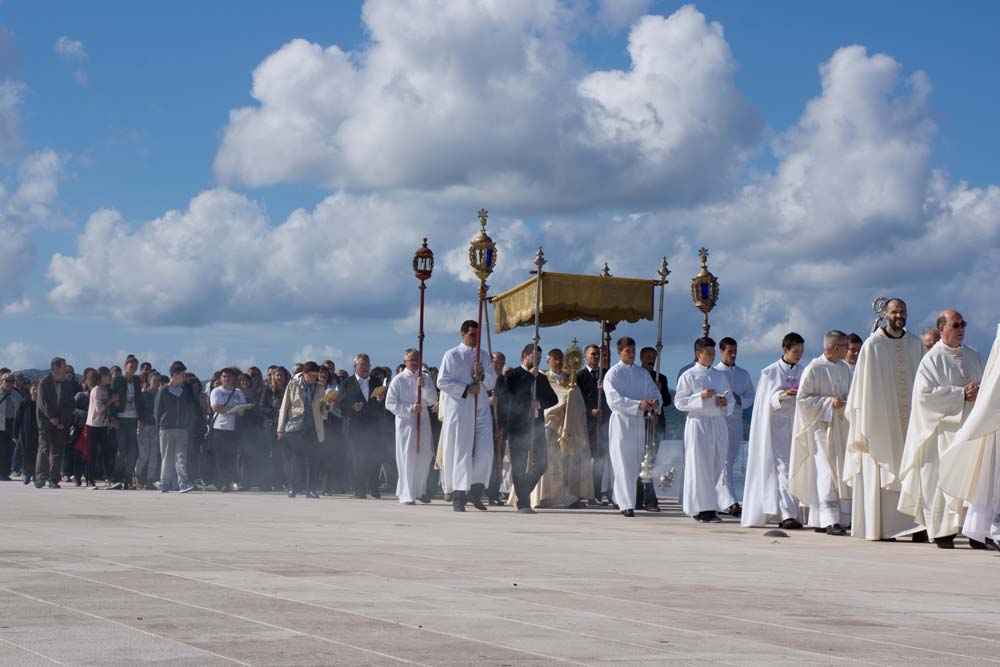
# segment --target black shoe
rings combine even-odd
[[[48,488],[55,489],[59,489],[62,487],[56,481],[50,480],[47,485],[48,485]]]
[[[74,476],[73,481],[75,487],[80,487],[82,483],[80,477],[75,477]],[[152,488],[152,486],[149,487]]]
[[[847,533],[844,529],[839,523],[832,524],[834,525],[827,526],[826,531],[827,535],[843,536],[847,534]]]
[[[40,489],[45,487],[45,481],[43,480],[36,480],[34,483],[35,488]]]
[[[928,534],[926,530],[921,530],[912,534],[912,541],[915,543],[927,543],[929,540]]]
[[[742,507],[739,502],[735,503],[726,508],[725,513],[737,518],[741,517],[742,511]]]
[[[955,537],[954,535],[944,537],[938,538],[934,538],[933,540],[936,546],[941,549],[955,549],[954,541]]]
[[[430,497],[425,494],[419,498],[418,499],[421,503],[425,504],[429,504],[432,502]]]
[[[459,512],[465,512],[466,496],[466,492],[462,491],[457,491],[452,493],[452,498],[453,510]]]
[[[644,507],[644,511],[649,512],[657,513],[661,511],[658,505],[656,506],[651,505],[649,506]]]
[[[375,490],[372,490],[370,494],[372,498],[379,499],[382,497],[379,491]]]
[[[586,507],[587,505],[583,500],[577,500],[569,505],[568,508],[573,509],[581,509]],[[655,511],[659,511],[658,509]]]
[[[480,498],[474,498],[471,502],[476,509],[482,511],[487,511],[488,509],[486,505],[482,501]]]
[[[987,537],[985,540],[986,549],[990,550],[1000,552],[1000,546],[996,541],[992,539]]]
[[[803,528],[803,525],[797,519],[791,518],[782,520],[779,524],[779,527],[786,530],[799,530]]]
[[[624,509],[626,510],[621,510],[621,514],[626,517],[634,517],[634,510],[632,509]]]
[[[522,514],[528,514],[533,515],[538,513],[530,507],[520,507],[517,509],[517,513]]]
[[[968,538],[970,548],[974,550],[987,550],[987,545],[983,542],[978,541],[971,538]]]
[[[406,501],[402,504],[410,506],[416,505],[416,501]]]
[[[722,519],[718,517],[717,512],[715,511],[707,511],[702,513],[702,522],[709,523],[721,523]]]
[[[294,490],[289,490],[287,493],[288,498],[295,498],[297,494],[296,493]]]
[[[367,499],[367,495],[362,493],[355,493],[350,496],[354,499]]]
[[[818,528],[813,528],[814,532],[819,533],[828,533],[827,528],[822,528],[816,527]]]
[[[24,476],[23,481],[23,483],[24,485],[28,485],[32,481],[30,477],[28,476]]]

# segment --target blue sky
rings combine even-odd
[[[888,224],[890,246],[921,236],[907,221],[932,191],[931,170],[943,170],[950,187],[986,188],[1000,181],[995,155],[1000,147],[1000,128],[996,123],[998,46],[993,34],[1000,12],[996,3],[897,3],[701,2],[695,5],[707,23],[719,22],[735,68],[730,81],[759,125],[743,129],[731,117],[715,119],[741,151],[718,150],[709,166],[696,159],[684,173],[732,169],[735,181],[697,180],[694,198],[638,192],[603,206],[599,197],[577,209],[546,210],[545,205],[500,194],[491,202],[489,181],[465,198],[399,176],[375,183],[345,167],[306,179],[299,165],[259,178],[246,167],[220,168],[215,161],[230,148],[259,163],[272,147],[226,142],[231,110],[261,105],[250,93],[255,68],[294,39],[351,52],[360,73],[375,41],[363,18],[361,3],[99,3],[7,2],[0,9],[0,23],[8,33],[0,74],[21,86],[19,143],[4,163],[6,190],[14,191],[24,159],[48,148],[61,157],[58,191],[45,220],[20,220],[35,245],[35,261],[21,276],[27,306],[0,315],[0,348],[18,361],[38,362],[57,350],[87,365],[126,351],[151,354],[161,365],[184,351],[206,372],[216,362],[290,363],[298,352],[330,353],[340,362],[365,347],[388,364],[411,342],[398,293],[413,289],[401,253],[387,255],[381,292],[373,287],[368,311],[339,295],[352,290],[351,281],[330,281],[330,308],[292,306],[274,323],[275,304],[262,301],[259,314],[188,317],[189,309],[144,318],[142,309],[119,309],[121,297],[94,289],[94,299],[51,300],[50,258],[56,253],[81,259],[80,268],[91,267],[77,242],[95,210],[115,209],[128,233],[172,210],[186,211],[196,194],[226,186],[258,207],[273,228],[300,207],[319,218],[317,206],[335,193],[383,198],[437,216],[439,269],[430,289],[439,288],[441,319],[451,322],[467,309],[474,289],[455,272],[444,273],[444,255],[470,238],[479,205],[494,210],[498,228],[510,227],[510,250],[523,254],[544,240],[555,270],[592,272],[609,243],[624,275],[655,270],[657,255],[682,256],[668,298],[668,371],[684,362],[698,323],[685,291],[698,245],[720,246],[719,265],[710,261],[724,287],[719,319],[726,332],[757,341],[748,347],[742,362],[753,369],[764,365],[776,336],[766,318],[815,333],[831,326],[861,329],[871,320],[863,305],[880,289],[913,289],[913,326],[929,321],[936,309],[957,304],[978,327],[969,336],[985,353],[999,314],[971,295],[967,304],[936,301],[909,276],[859,276],[848,293],[825,295],[836,307],[796,308],[795,303],[815,305],[815,298],[798,292],[787,300],[773,294],[787,288],[778,276],[746,273],[739,260],[741,245],[716,236],[709,221],[745,209],[738,191],[780,173],[789,130],[799,123],[809,102],[824,95],[818,68],[843,47],[858,44],[896,60],[901,72],[887,95],[905,97],[908,78],[923,70],[932,90],[920,106],[921,122],[891,129],[905,139],[909,127],[935,126],[926,139],[927,167],[906,190],[916,203],[835,223],[861,230],[857,243],[872,244],[884,239],[864,235]],[[673,16],[684,3],[616,3],[627,23],[611,24],[596,2],[583,11],[571,5],[565,47],[573,62],[549,76],[562,80],[580,80],[592,71],[629,70],[628,38],[641,14]],[[638,221],[628,230],[663,242],[631,265],[629,248],[651,244],[620,238],[592,245],[595,230],[613,230],[630,218]],[[791,257],[762,248],[754,260],[790,265],[828,242],[818,238]],[[811,143],[792,136],[793,152],[831,161],[825,139]],[[429,355],[438,355],[455,340],[444,325],[428,339]],[[551,345],[592,335],[588,328],[572,326],[551,334]],[[189,307],[224,312],[231,284],[218,296]],[[415,250],[423,231],[416,220],[400,221]],[[932,243],[910,249],[906,261],[918,269]],[[831,217],[818,210],[794,224],[821,225]],[[522,24],[548,37],[543,17],[531,16]],[[73,53],[56,49],[60,37],[81,43]],[[494,286],[503,290],[524,273],[499,276]],[[998,223],[992,208],[984,214],[990,240]],[[690,96],[719,81],[716,77],[685,89]],[[927,254],[929,272],[951,260]],[[214,267],[198,266],[210,292]],[[500,338],[497,345],[519,350],[521,339]],[[501,38],[478,45],[503,54]],[[424,19],[436,10],[414,5],[410,11]],[[255,307],[256,301],[232,301],[233,311]],[[755,230],[761,237],[775,232],[764,224]],[[322,268],[302,268],[324,281]],[[635,330],[647,340],[653,331],[647,326]],[[589,240],[576,242],[567,228]]]

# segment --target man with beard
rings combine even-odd
[[[903,299],[892,298],[885,305],[885,324],[874,332],[862,346],[848,398],[846,416],[850,425],[847,444],[844,478],[852,486],[852,535],[869,540],[885,540],[913,533],[914,541],[926,541],[928,536],[914,525],[912,518],[898,511],[900,496],[900,469],[909,421],[914,380],[924,351],[920,339],[906,330],[907,309]]]

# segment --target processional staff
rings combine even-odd
[[[644,482],[652,481],[652,470],[655,464],[657,446],[656,441],[656,426],[657,420],[655,411],[649,410],[646,414],[646,436],[644,457],[641,466],[640,477]],[[658,284],[660,288],[658,318],[658,333],[655,347],[656,351],[655,378],[654,382],[659,383],[661,355],[663,346],[662,339],[665,287],[668,282],[666,278],[670,273],[665,256],[658,270],[659,279]]]
[[[703,247],[698,250],[701,260],[701,268],[698,274],[692,279],[691,292],[695,307],[703,313],[704,319],[702,328],[704,337],[708,337],[710,329],[708,314],[716,305],[719,295],[719,284],[717,278],[707,269],[707,259],[709,251]]]
[[[481,209],[478,213],[481,230],[470,244],[469,254],[470,264],[475,274],[479,278],[477,331],[481,332],[484,306],[488,287],[486,281],[493,272],[497,256],[496,243],[486,234],[486,225],[488,214],[487,209]],[[476,365],[480,363],[481,343],[481,336],[477,335],[477,340],[472,378],[473,382],[478,383],[484,379],[484,369],[480,368],[477,371]],[[476,440],[476,433],[478,429],[478,393],[473,395],[474,401],[474,435],[472,451],[475,456]]]
[[[537,373],[540,360],[539,346],[540,338],[539,331],[540,321],[541,299],[542,267],[546,263],[541,245],[539,246],[534,264],[536,268],[534,272],[536,278],[535,283],[536,287],[534,320],[533,349],[533,359],[534,367]],[[529,474],[533,464],[533,450],[535,434],[535,403],[537,399],[537,374],[531,388],[531,404],[529,410],[530,425],[529,430],[529,446],[525,473]]]
[[[416,252],[412,264],[415,276],[420,281],[419,290],[418,360],[417,385],[417,398],[416,403],[418,407],[416,429],[416,453],[420,454],[420,444],[422,413],[421,403],[422,401],[423,371],[424,320],[425,300],[425,281],[431,278],[434,264],[433,253],[428,247],[427,238],[423,238],[422,246]]]
[[[599,414],[602,408],[603,400],[603,391],[601,387],[603,379],[603,372],[605,364],[605,349],[607,348],[610,357],[610,331],[609,326],[615,326],[602,319],[601,324],[601,329],[599,339],[599,357],[597,387],[597,409]],[[597,444],[597,451],[601,452],[601,425],[603,417],[599,415],[595,423],[595,441]],[[601,277],[611,277],[610,269],[606,261],[601,273]]]

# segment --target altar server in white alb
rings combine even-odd
[[[674,400],[675,408],[686,413],[684,436],[685,469],[682,504],[684,513],[702,522],[721,522],[717,512],[734,504],[728,487],[726,459],[730,441],[726,419],[735,410],[727,374],[713,367],[715,356],[715,341],[708,337],[697,339],[694,344],[696,363],[679,377]]]
[[[940,453],[939,486],[943,492],[964,500],[968,505],[961,533],[968,538],[972,548],[1000,550],[1000,451],[1000,325],[988,360],[977,396],[962,426]]]
[[[612,412],[609,423],[609,455],[614,476],[613,489],[614,502],[626,517],[634,516],[637,483],[644,451],[646,435],[645,411],[660,412],[660,393],[647,370],[635,363],[635,341],[629,337],[621,337],[616,344],[620,361],[610,368],[603,381],[603,388],[608,406]]]
[[[789,469],[796,395],[802,372],[800,361],[804,350],[804,340],[798,333],[790,332],[782,339],[782,357],[762,370],[755,397],[748,447],[746,474],[741,522],[743,526],[765,526],[768,520],[777,520],[783,529],[802,529],[799,519],[799,502],[789,489]]]
[[[809,509],[808,526],[831,535],[847,535],[844,526],[850,525],[850,488],[843,482],[842,475],[846,450],[848,426],[844,413],[851,381],[851,370],[843,360],[848,349],[848,335],[841,331],[831,329],[824,337],[824,352],[805,367],[800,380],[796,400],[790,463],[789,490]]]
[[[962,528],[965,512],[963,499],[944,492],[939,486],[939,469],[940,455],[953,441],[956,433],[968,417],[977,398],[983,377],[984,361],[977,351],[963,344],[966,323],[961,314],[954,310],[945,310],[938,316],[937,325],[940,336],[920,361],[913,390],[912,405],[900,472],[901,492],[898,509],[910,516],[921,526],[940,548],[954,548],[954,539]]]
[[[398,478],[396,494],[401,504],[412,505],[418,500],[424,503],[431,503],[426,491],[426,487],[433,449],[429,407],[437,403],[437,393],[429,374],[421,369],[417,350],[411,348],[404,352],[405,369],[396,375],[389,384],[385,404],[387,409],[395,415],[395,435]],[[418,419],[420,432],[420,449],[417,453],[417,429]],[[419,403],[417,397],[419,385],[421,394]]]
[[[476,353],[479,331],[477,321],[464,321],[461,327],[462,343],[444,354],[439,372],[437,389],[448,398],[443,403],[442,428],[440,444],[444,449],[442,456],[443,470],[443,487],[446,493],[453,493],[453,510],[464,512],[467,498],[477,509],[486,510],[481,497],[491,473],[494,447],[492,415],[487,391],[494,389],[497,377],[487,351],[482,349],[477,360]]]
[[[719,499],[721,504],[727,498],[733,501],[728,505],[721,505],[730,514],[738,517],[741,513],[741,505],[736,500],[738,492],[734,485],[734,471],[735,463],[742,448],[744,427],[743,422],[744,411],[752,409],[755,395],[754,385],[749,373],[744,369],[736,365],[738,347],[736,339],[725,337],[719,341],[719,353],[720,361],[713,367],[725,375],[731,388],[732,412],[726,418],[728,433],[728,446],[725,465],[726,475],[726,486],[725,495]]]
[[[894,297],[885,306],[885,323],[866,340],[859,355],[846,408],[849,429],[844,478],[852,488],[852,535],[869,540],[881,540],[912,534],[915,541],[926,541],[926,534],[915,526],[912,518],[898,511],[900,487],[899,474],[908,425],[914,380],[923,352],[921,340],[905,330],[907,314],[906,303]]]

